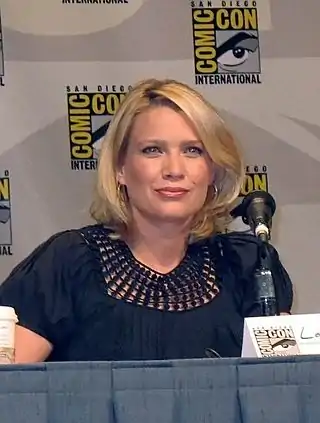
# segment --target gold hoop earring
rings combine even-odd
[[[218,190],[216,185],[214,184],[213,184],[209,186],[208,191],[208,197],[209,201],[210,201],[216,198],[218,194]]]
[[[125,195],[122,188],[124,187],[125,189],[125,186],[119,183],[117,186],[117,196],[119,201],[122,206],[126,205],[126,200]]]

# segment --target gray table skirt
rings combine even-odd
[[[211,359],[172,361],[124,362],[44,363],[33,365],[0,366],[0,423],[212,423],[320,423],[320,356],[301,356],[297,357],[264,359]]]

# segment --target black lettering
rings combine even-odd
[[[274,353],[268,335],[268,331],[264,329],[255,329],[254,332],[257,344],[262,356],[270,356],[274,355]]]
[[[267,331],[264,329],[257,329],[259,330],[255,330],[254,332],[256,336],[265,337],[267,336]]]
[[[232,8],[239,7],[246,7],[244,8],[251,7],[256,8],[257,4],[256,1],[252,1],[244,0],[246,1],[236,0],[230,0],[228,1],[221,1],[221,7],[223,8],[228,7]]]
[[[13,256],[12,247],[11,245],[5,246],[7,245],[3,245],[1,246],[0,244],[0,256]]]
[[[71,166],[72,170],[96,170],[97,168],[97,160],[93,159],[91,160],[72,160],[71,162]]]
[[[300,338],[305,340],[308,339],[312,339],[314,336],[313,332],[308,334],[306,329],[304,328],[306,327],[302,327],[301,333],[300,334]]]
[[[213,75],[195,74],[195,85],[214,85],[237,84],[261,84],[261,79],[259,74],[221,74],[217,73]]]

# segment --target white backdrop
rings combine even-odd
[[[247,156],[248,180],[243,192],[255,188],[268,189],[276,199],[278,207],[274,221],[273,241],[294,282],[296,294],[294,309],[298,312],[319,312],[318,254],[320,234],[320,133],[319,119],[320,101],[320,51],[319,0],[261,0],[245,2],[202,1],[174,0],[81,1],[45,0],[0,0],[1,25],[0,52],[0,280],[4,279],[14,265],[47,237],[58,231],[91,223],[88,214],[95,164],[101,138],[123,92],[132,84],[145,77],[168,77],[178,79],[198,88],[222,113],[243,144]]]

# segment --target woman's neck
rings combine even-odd
[[[168,273],[180,264],[185,255],[188,244],[188,239],[189,231],[186,225],[166,224],[162,224],[155,225],[145,222],[142,224],[136,223],[131,228],[125,239],[135,258],[145,265],[158,272],[164,274]]]

